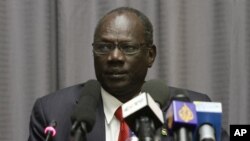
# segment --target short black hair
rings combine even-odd
[[[102,22],[105,17],[113,13],[117,13],[120,14],[129,12],[134,14],[139,17],[139,18],[141,21],[143,25],[145,30],[144,31],[144,32],[146,43],[153,44],[153,28],[152,24],[148,18],[148,17],[138,10],[135,9],[130,7],[120,7],[115,9],[114,9],[109,12],[102,17],[99,21],[95,29],[94,38],[95,38],[97,33],[96,33]]]

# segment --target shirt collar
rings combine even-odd
[[[115,111],[122,105],[122,102],[121,102],[109,93],[102,88],[101,87],[101,92],[103,103],[105,117],[108,124],[109,124],[114,116]]]

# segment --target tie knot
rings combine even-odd
[[[116,118],[120,121],[123,121],[122,110],[121,106],[116,110],[115,114]]]

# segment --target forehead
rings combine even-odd
[[[144,27],[141,20],[138,16],[133,13],[120,13],[122,14],[115,13],[111,13],[111,14],[106,16],[101,22],[96,32],[97,37],[95,38],[100,39],[112,39],[136,40],[143,40],[144,38]]]

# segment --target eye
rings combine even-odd
[[[139,49],[138,45],[126,44],[122,44],[124,45],[121,45],[122,50],[127,53],[133,53],[138,51]]]
[[[113,49],[113,45],[112,44],[104,43],[100,43],[95,45],[95,50],[99,52],[103,52],[103,53],[111,51]]]

